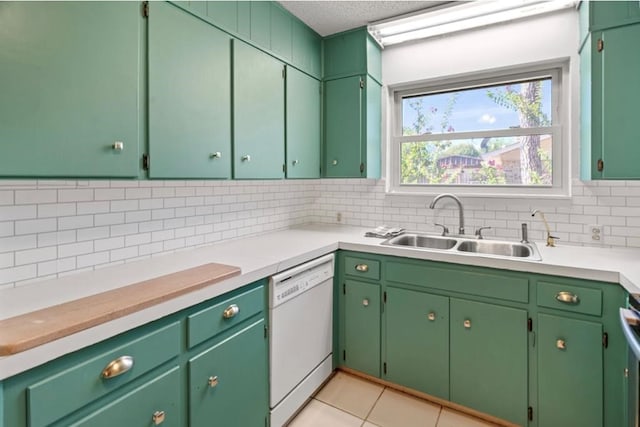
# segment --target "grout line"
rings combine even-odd
[[[387,388],[386,386],[382,388],[382,389],[371,408],[365,416],[364,420],[367,421],[368,421],[368,417],[370,416],[380,399],[382,395]],[[370,423],[373,424],[375,423]]]
[[[442,405],[439,405],[440,407],[438,414],[438,416],[436,420],[435,426],[433,427],[438,427],[439,422],[444,408]]]

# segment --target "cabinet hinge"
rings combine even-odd
[[[346,350],[343,350],[343,356],[342,354],[343,361],[346,361]]]
[[[282,169],[283,173],[287,174],[286,173],[286,164],[285,162],[282,166]]]
[[[603,346],[605,349],[608,348],[608,333],[604,332],[606,333],[603,333],[602,342]]]
[[[343,294],[346,295],[346,283],[343,283]]]
[[[533,409],[532,407],[528,407],[527,414],[529,422],[533,420]]]
[[[387,364],[385,361],[383,364],[383,372],[386,376],[387,372]]]
[[[530,333],[531,332],[533,328],[532,319],[533,318],[528,318],[527,321],[527,329]]]
[[[604,41],[602,39],[598,39],[597,42],[597,50],[598,52],[602,52],[604,48]]]
[[[387,301],[387,293],[385,290],[383,293],[383,302],[386,303]]]
[[[264,325],[264,338],[267,338],[268,334],[268,329],[267,325]]]
[[[143,170],[148,171],[150,166],[150,160],[149,155],[145,153],[142,157],[142,164]]]
[[[365,83],[363,79],[360,79],[360,80],[359,84],[361,89],[364,89],[365,85]]]
[[[142,15],[144,18],[148,18],[149,16],[149,2],[147,1],[143,1],[142,4]]]
[[[604,167],[604,163],[602,159],[598,159],[597,164],[597,170],[598,172],[602,172]]]
[[[362,174],[364,171],[364,165],[365,167],[364,163],[361,163],[360,166],[360,173]]]
[[[282,73],[282,78],[285,79],[286,79],[286,66],[283,66]]]

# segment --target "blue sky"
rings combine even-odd
[[[481,130],[503,129],[519,125],[518,115],[515,111],[498,105],[487,96],[487,87],[463,91],[458,93],[448,124],[453,127],[455,132],[461,132]],[[444,93],[424,96],[423,111],[428,111],[432,108],[437,109],[431,121],[434,128],[433,133],[439,133],[441,129],[441,122],[453,93]],[[549,118],[551,114],[550,102],[551,98],[551,79],[543,81],[542,85],[543,99],[543,110]],[[409,126],[416,120],[417,115],[413,108],[409,108],[409,103],[412,99],[406,98],[403,102],[403,121],[404,127]],[[519,91],[520,84],[511,84],[512,90]]]

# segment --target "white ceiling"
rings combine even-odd
[[[379,1],[279,1],[280,4],[322,36],[326,36],[347,30],[364,26],[369,23],[437,6],[448,2],[431,0],[425,1]]]

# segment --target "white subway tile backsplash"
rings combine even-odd
[[[0,253],[0,269],[1,269],[14,266],[14,253],[12,252],[8,252],[6,253]]]
[[[48,219],[27,220],[15,221],[15,234],[18,235],[38,233],[43,233],[55,231],[57,230],[57,222],[56,218],[46,218]]]
[[[58,229],[61,230],[77,229],[84,228],[93,227],[94,223],[94,215],[77,215],[79,216],[68,217],[64,217],[58,218]]]
[[[14,203],[14,191],[6,190],[1,190],[0,193],[0,206],[9,205],[13,205]]]
[[[94,243],[94,250],[98,252],[102,251],[116,249],[125,247],[125,239],[122,235],[118,237],[111,238],[95,240]]]
[[[58,258],[57,257],[57,247],[53,246],[48,247],[19,251],[15,252],[15,265],[33,264]]]
[[[99,201],[97,202],[81,202],[77,203],[77,215],[106,213],[110,212],[110,205],[108,201]]]
[[[0,283],[10,283],[22,281],[33,278],[37,277],[37,264],[30,264],[26,265],[22,265],[22,266],[0,269]]]
[[[57,203],[58,193],[56,189],[52,189],[50,190],[15,190],[15,204],[18,205],[30,204],[49,203]]]
[[[0,221],[19,220],[25,219],[36,218],[37,216],[37,209],[36,205],[14,205],[12,206],[0,206]]]
[[[77,241],[84,241],[105,238],[110,236],[110,230],[108,226],[104,226],[100,227],[94,227],[82,229],[77,230],[76,233],[77,237]]]
[[[96,252],[85,255],[77,256],[76,261],[78,270],[87,267],[91,267],[99,265],[108,263],[110,260],[108,251],[103,252]]]
[[[32,235],[27,235],[10,237],[0,238],[0,253],[10,252],[14,252],[18,251],[37,247],[37,238],[36,234],[30,234]]]
[[[73,202],[94,201],[94,189],[62,189],[58,191],[58,202],[60,203]]]
[[[68,243],[72,243],[76,241],[76,230],[67,230],[69,231],[64,231],[44,233],[37,233],[37,241],[38,247],[43,247],[48,246],[59,245]]]
[[[139,223],[128,223],[130,224],[112,225],[110,228],[110,235],[113,237],[118,236],[122,236],[126,235],[135,234],[139,232]]]
[[[110,188],[108,189],[98,189],[94,190],[94,200],[98,201],[103,200],[123,200],[125,195],[125,188]]]
[[[74,256],[88,254],[94,252],[94,241],[93,240],[89,241],[76,243],[64,244],[58,246],[58,257],[63,258]]]
[[[123,224],[125,221],[125,214],[122,212],[115,213],[103,214],[98,214],[94,216],[94,226],[101,226],[117,224]]]
[[[72,216],[77,214],[76,209],[76,203],[57,203],[55,204],[46,204],[38,205],[38,218],[55,217]]]

